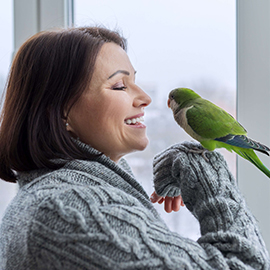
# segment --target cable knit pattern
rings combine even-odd
[[[206,153],[207,160],[200,154],[195,154],[196,150],[203,150],[202,146],[197,143],[184,142],[183,144],[176,144],[155,156],[154,161],[154,183],[157,194],[161,196],[174,196],[181,195],[186,206],[199,221],[202,237],[197,241],[207,250],[214,252],[215,248],[222,252],[226,258],[230,269],[246,269],[243,264],[248,263],[252,268],[256,269],[260,268],[261,261],[268,256],[262,239],[253,216],[248,209],[232,175],[222,155],[215,151]],[[257,258],[253,261],[249,258]]]
[[[6,211],[0,230],[0,270],[46,269],[50,270],[59,269],[67,270],[100,269],[231,269],[269,269],[269,258],[254,219],[247,208],[222,157],[216,153],[210,153],[208,163],[199,155],[189,153],[187,144],[172,147],[157,155],[154,161],[154,178],[156,191],[163,195],[181,193],[185,202],[201,224],[202,236],[197,242],[182,237],[170,231],[157,213],[144,190],[135,179],[129,167],[123,158],[117,165],[104,155],[98,156],[96,161],[73,160],[67,163],[63,168],[54,171],[42,170],[19,174],[19,192]],[[79,142],[76,142],[80,148],[95,155],[99,152]]]

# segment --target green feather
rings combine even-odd
[[[243,126],[239,123],[227,112],[209,101],[202,98],[192,90],[187,88],[178,88],[170,92],[168,104],[173,111],[175,120],[188,134],[201,143],[203,147],[211,151],[217,148],[225,148],[230,151],[234,151],[239,155],[252,163],[270,178],[270,172],[262,163],[253,150],[257,150],[268,155],[269,148],[266,146],[252,140],[246,137],[247,132]]]
[[[266,175],[270,178],[270,172],[267,167],[264,166],[264,165],[252,149],[246,149],[237,147],[233,147],[233,149],[232,150],[242,157],[251,162],[252,163]]]
[[[225,136],[229,134],[238,135],[245,135],[246,131],[232,116],[222,109],[210,102],[202,98],[194,100],[193,107],[187,111],[186,116],[187,117],[189,126],[198,134],[202,137],[206,139],[213,139]]]

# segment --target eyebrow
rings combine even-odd
[[[125,74],[125,75],[129,76],[130,74],[128,71],[124,70],[117,70],[117,71],[113,73],[113,74],[108,77],[108,80],[111,79],[111,78],[119,73]],[[135,72],[136,74],[136,71]]]

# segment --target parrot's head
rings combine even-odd
[[[200,98],[200,96],[192,90],[188,88],[178,88],[173,90],[169,93],[168,106],[170,108],[174,111],[177,109],[178,110],[183,108],[186,106],[187,102],[191,101],[195,99]]]

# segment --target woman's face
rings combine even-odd
[[[116,162],[124,155],[133,151],[145,149],[148,143],[148,139],[146,135],[146,126],[141,121],[144,115],[144,108],[150,104],[151,100],[149,96],[140,88],[135,83],[135,71],[125,51],[119,46],[114,43],[105,43],[102,47],[97,57],[95,68],[89,89],[86,89],[82,95],[70,111],[68,118],[68,129],[74,136],[79,137],[81,141],[89,145],[102,152]]]

